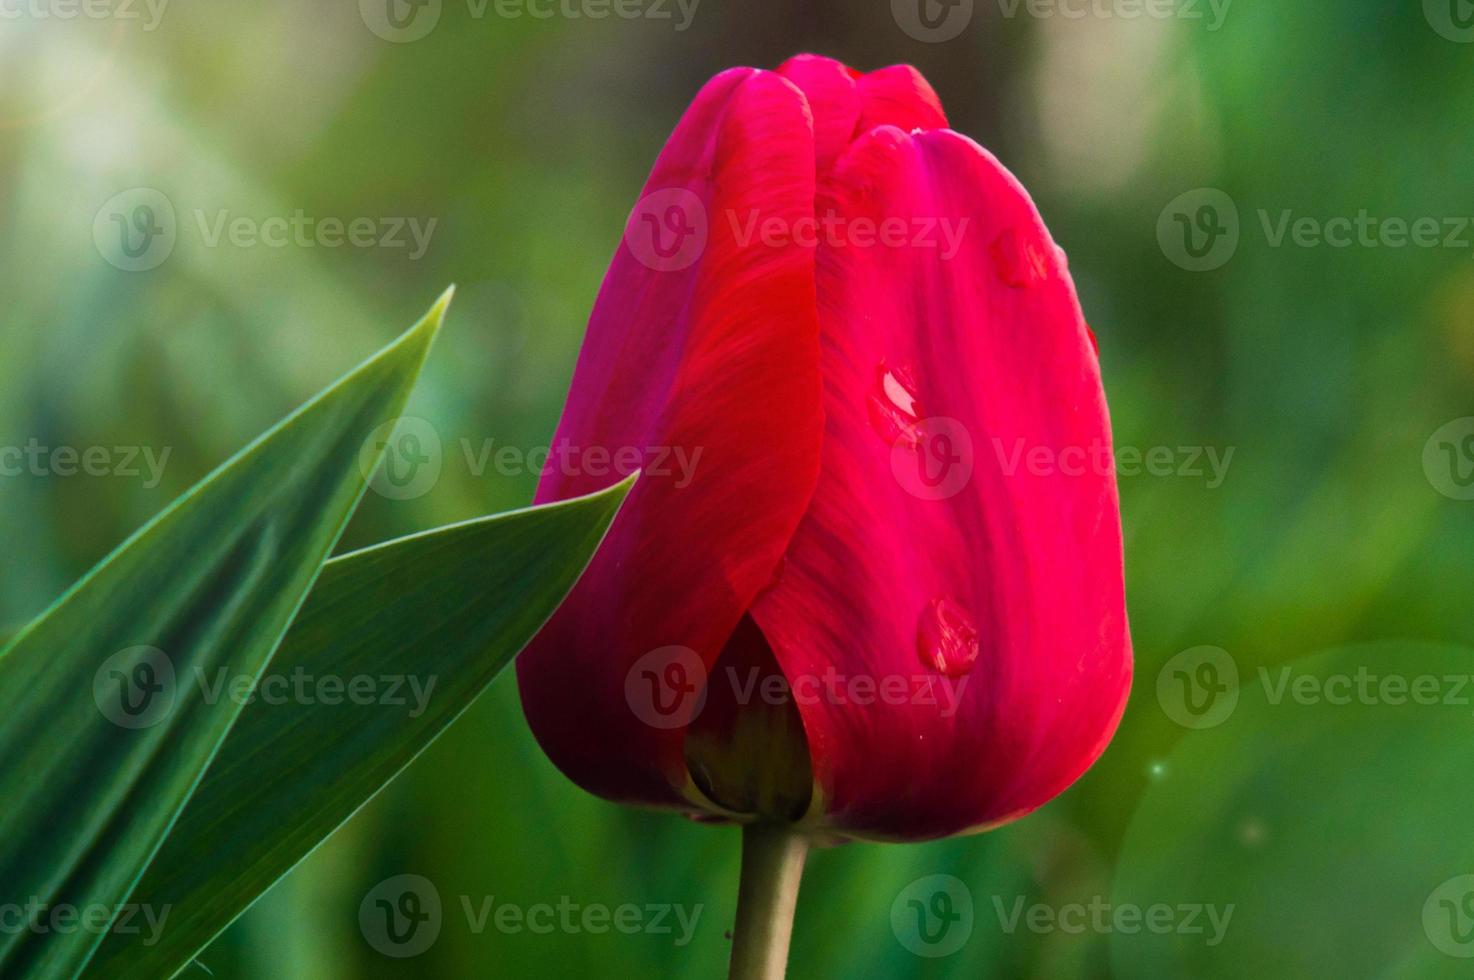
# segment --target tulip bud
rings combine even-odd
[[[861,74],[829,59],[801,56],[772,72],[738,68],[715,77],[696,97],[657,160],[597,299],[537,501],[560,500],[603,488],[640,465],[644,472],[584,578],[517,664],[526,717],[549,758],[580,786],[608,799],[724,819],[786,822],[814,835],[887,840],[927,839],[993,827],[1041,806],[1081,775],[1106,747],[1123,711],[1131,673],[1119,510],[1099,364],[1064,258],[1020,183],[981,147],[950,129],[931,87],[909,66]]]

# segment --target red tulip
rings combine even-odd
[[[829,59],[799,56],[774,72],[730,69],[704,86],[663,149],[602,285],[537,500],[545,503],[595,491],[642,465],[645,471],[584,579],[518,663],[521,696],[531,728],[553,762],[584,789],[613,800],[738,820],[781,819],[829,836],[893,840],[930,838],[993,827],[1039,807],[1079,777],[1103,751],[1122,714],[1131,673],[1118,501],[1098,359],[1064,260],[1022,185],[985,150],[951,129],[930,86],[907,65],[863,75]]]

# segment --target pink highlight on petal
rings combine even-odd
[[[876,389],[870,396],[870,423],[888,447],[902,440],[909,445],[915,443],[915,426],[925,417],[916,392],[916,383],[910,370],[902,366],[893,367],[883,361],[878,365]]]

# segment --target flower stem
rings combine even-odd
[[[809,844],[806,838],[779,824],[756,823],[743,826],[740,883],[729,980],[782,980],[785,974],[796,902]]]

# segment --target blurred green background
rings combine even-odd
[[[199,2],[117,7],[109,17],[62,17],[65,0],[32,0],[0,10],[0,446],[167,447],[163,476],[0,476],[0,626],[23,623],[159,508],[280,417],[413,322],[449,282],[460,291],[413,408],[444,440],[443,473],[431,492],[407,501],[368,496],[344,548],[527,503],[535,474],[474,470],[465,448],[545,446],[558,417],[593,296],[648,167],[680,112],[707,76],[734,64],[774,66],[795,51],[816,50],[866,69],[910,61],[934,83],[955,127],[993,150],[1030,188],[1069,260],[1100,350],[1119,445],[1174,450],[1172,472],[1121,474],[1137,682],[1120,732],[1101,762],[1068,793],[1027,820],[983,837],[906,847],[847,845],[812,857],[794,937],[793,977],[1111,977],[1110,934],[1001,929],[992,897],[1058,906],[1110,893],[1129,824],[1187,732],[1157,698],[1158,671],[1178,652],[1205,644],[1229,651],[1243,673],[1355,640],[1412,639],[1474,645],[1469,573],[1474,507],[1424,456],[1434,432],[1474,413],[1474,230],[1454,224],[1474,214],[1474,51],[1463,2],[1301,4],[1183,0],[1139,17],[1135,0],[1049,5],[983,0],[937,11],[966,20],[950,39],[919,37],[901,1],[704,0],[693,10],[648,0],[629,18],[569,0],[546,20],[458,0],[394,8],[417,22],[397,32],[380,0],[304,4]],[[415,765],[200,957],[215,977],[714,976],[723,972],[735,899],[737,833],[611,806],[577,791],[541,756],[523,722],[510,673]],[[460,905],[670,903],[703,910],[693,935],[473,930]],[[215,245],[200,221],[294,215],[413,220],[432,229],[427,248]],[[410,872],[432,880],[446,908],[439,940],[413,960],[384,957],[359,932],[358,905],[379,881]],[[966,881],[976,908],[969,941],[949,957],[915,956],[892,925],[891,908],[912,881],[939,873]],[[1438,218],[1435,245],[1301,244],[1274,235],[1286,211],[1293,219]],[[1173,201],[1205,187],[1223,191],[1240,218],[1237,245],[1197,263],[1173,244]],[[110,213],[133,214],[138,187],[158,190],[174,209],[176,242],[156,268],[129,272]],[[1203,456],[1192,473],[1182,447],[1233,455],[1217,479]]]

